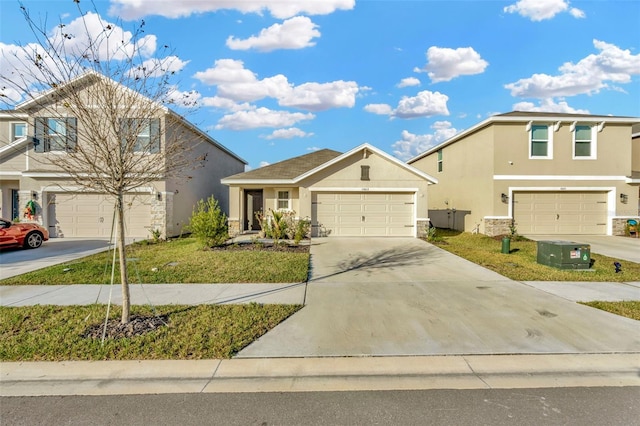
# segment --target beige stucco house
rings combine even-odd
[[[363,144],[346,153],[325,149],[246,172],[227,177],[221,182],[229,186],[230,202],[229,216],[230,234],[236,234],[260,229],[254,214],[259,211],[267,213],[271,210],[293,210],[297,217],[311,219],[313,236],[419,236],[424,234],[428,221],[427,188],[438,180],[428,174],[402,162],[369,144]]]
[[[638,219],[640,192],[640,138],[634,136],[640,129],[640,118],[539,112],[511,112],[493,116],[408,161],[410,165],[438,178],[439,184],[429,190],[429,216],[435,226],[482,233],[493,236],[509,233],[512,223],[520,235],[571,234],[622,235],[628,219]]]
[[[35,221],[48,228],[52,237],[109,237],[112,231],[114,200],[106,194],[81,188],[51,160],[64,156],[78,144],[88,143],[82,132],[88,132],[86,125],[89,117],[74,117],[65,106],[68,102],[62,97],[47,93],[48,98],[36,97],[19,105],[13,111],[0,111],[0,215],[5,218]],[[128,123],[136,120],[143,122],[137,141],[151,141],[151,150],[141,150],[133,160],[142,164],[149,155],[163,156],[167,151],[167,145],[179,140],[190,158],[206,159],[202,166],[188,171],[188,177],[167,174],[125,195],[126,235],[138,239],[149,238],[151,231],[159,231],[163,237],[180,234],[188,222],[197,201],[214,195],[224,212],[229,210],[228,188],[220,183],[221,178],[244,171],[245,161],[170,109],[161,106],[154,117],[122,117]],[[73,81],[81,91],[98,81],[114,85],[119,83],[94,74],[87,74]],[[38,207],[35,217],[24,217],[24,207],[29,200],[35,200]],[[101,107],[94,107],[91,111],[93,121],[100,121]]]

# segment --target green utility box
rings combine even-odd
[[[561,269],[565,269],[586,270],[590,269],[590,245],[586,244],[568,241],[537,241],[537,263]]]

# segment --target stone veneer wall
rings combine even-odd
[[[240,221],[236,219],[229,219],[228,222],[228,230],[230,237],[234,237],[240,234]]]
[[[505,218],[503,219],[484,219],[485,229],[484,234],[491,237],[501,235],[505,235],[510,234],[510,227],[513,221],[509,218]]]
[[[424,220],[418,220],[416,221],[417,231],[417,237],[420,238],[426,238],[427,236],[429,221],[428,219]]]
[[[615,236],[625,236],[626,234],[626,229],[627,221],[631,219],[629,218],[613,218],[612,221],[612,234]],[[640,217],[634,217],[636,218],[631,218],[633,219],[640,223]]]

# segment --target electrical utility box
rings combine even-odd
[[[537,241],[537,263],[561,269],[586,270],[590,269],[590,245],[568,241]]]

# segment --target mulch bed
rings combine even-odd
[[[112,319],[107,322],[107,328],[105,337],[108,339],[113,339],[130,338],[136,336],[140,336],[158,329],[159,328],[168,326],[169,321],[168,316],[155,316],[151,317],[145,316],[131,316],[130,321],[126,324],[122,324],[119,319]],[[83,336],[84,338],[97,339],[102,339],[104,328],[104,323],[92,325],[88,327]]]
[[[301,244],[297,245],[284,242],[278,244],[257,242],[258,243],[248,242],[243,242],[239,243],[234,243],[216,247],[212,247],[211,250],[216,251],[263,251],[284,252],[305,253],[309,253],[309,244]]]

